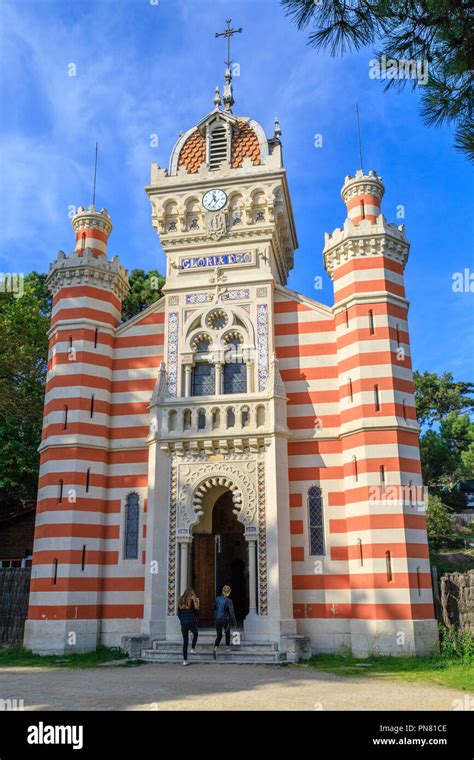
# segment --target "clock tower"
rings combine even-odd
[[[152,219],[167,257],[165,296],[165,354],[160,381],[152,398],[149,444],[149,471],[157,474],[149,480],[148,511],[155,515],[155,527],[148,533],[149,551],[158,546],[161,527],[168,522],[168,491],[176,501],[176,523],[160,559],[168,569],[167,594],[160,575],[150,575],[145,590],[145,634],[180,635],[175,614],[176,597],[192,584],[203,602],[202,619],[212,619],[211,600],[222,581],[242,588],[240,601],[245,635],[254,640],[279,640],[282,635],[296,633],[292,604],[286,408],[287,399],[275,356],[273,294],[276,285],[285,285],[297,242],[277,119],[273,136],[268,139],[259,123],[247,117],[233,115],[231,74],[227,68],[223,103],[216,87],[213,110],[179,138],[172,151],[168,169],[152,166],[150,185],[146,189],[152,208]],[[226,525],[219,527],[219,503],[224,514],[227,493],[229,505]],[[234,560],[226,547],[233,540],[238,549]]]

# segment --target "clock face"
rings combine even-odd
[[[219,189],[212,189],[205,193],[202,201],[204,208],[210,211],[218,211],[224,207],[227,201],[227,195],[223,190]]]

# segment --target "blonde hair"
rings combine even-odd
[[[178,604],[179,609],[190,609],[192,604],[197,611],[199,608],[199,600],[195,593],[194,588],[188,587],[179,599]]]
[[[231,587],[227,585],[226,585],[222,587],[222,592],[225,596],[229,596],[231,592]]]

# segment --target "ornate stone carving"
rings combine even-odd
[[[213,212],[205,215],[204,220],[207,233],[213,240],[218,240],[225,236],[227,232],[227,218],[225,212]]]
[[[202,513],[202,500],[207,491],[217,486],[223,486],[229,488],[234,494],[235,513],[238,520],[247,526],[257,523],[257,496],[254,481],[256,466],[255,461],[240,462],[240,468],[236,460],[232,465],[228,461],[218,462],[211,462],[207,460],[205,463],[180,465],[178,474],[179,490],[178,508],[180,528],[189,528],[198,523]]]

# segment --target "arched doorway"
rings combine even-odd
[[[209,520],[197,525],[193,537],[191,564],[191,583],[199,598],[201,605],[199,619],[200,625],[213,625],[213,607],[216,594],[220,592],[224,584],[232,587],[231,597],[233,601],[237,620],[240,624],[248,614],[249,607],[248,557],[247,542],[244,536],[244,526],[233,512],[232,492],[228,490],[216,497]]]

